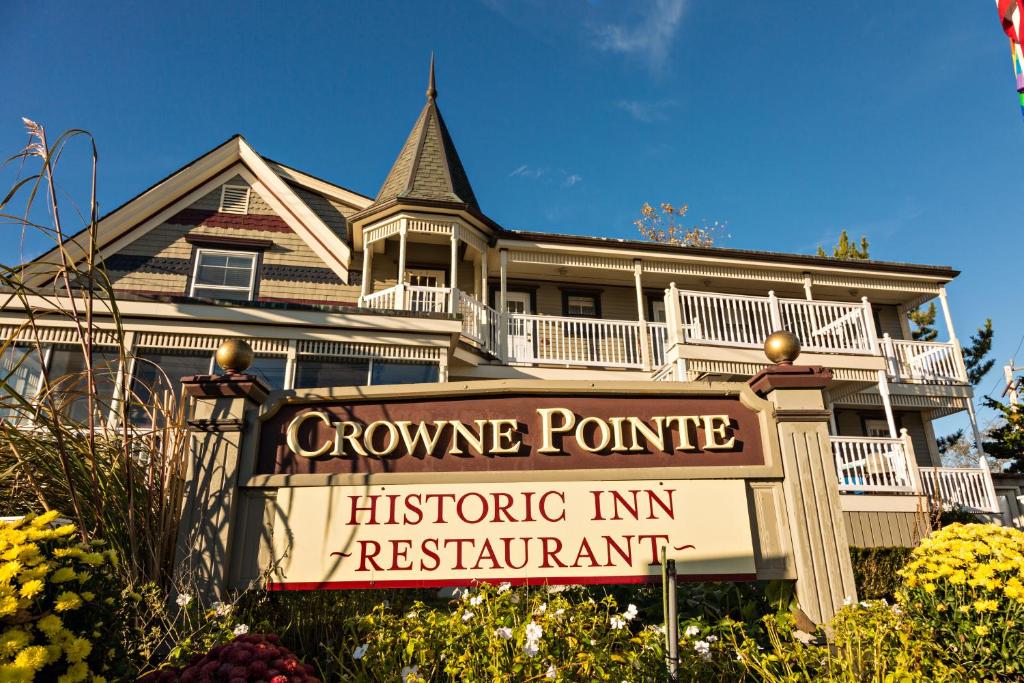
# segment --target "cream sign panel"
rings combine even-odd
[[[303,487],[279,489],[273,542],[275,557],[281,561],[271,589],[299,589],[465,585],[475,580],[521,583],[619,583],[648,581],[661,575],[660,552],[664,546],[683,576],[731,580],[754,579],[753,547],[743,480],[638,480],[485,484]]]

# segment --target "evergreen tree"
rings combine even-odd
[[[988,430],[984,443],[985,453],[1001,461],[1009,464],[1007,471],[1024,474],[1024,410],[1019,406],[1006,405],[996,400],[986,397],[985,402],[986,407],[1002,413],[1002,420],[1000,424]]]
[[[936,339],[938,332],[933,326],[936,318],[936,307],[934,301],[925,309],[918,308],[907,313],[908,319],[916,326],[912,333],[913,339],[919,341],[933,341]]]
[[[860,260],[869,258],[869,244],[867,238],[862,236],[860,242],[860,246],[850,240],[846,230],[841,231],[838,243],[833,249],[832,257],[845,260]],[[817,255],[821,257],[827,257],[825,250],[819,246]]]
[[[991,319],[986,319],[985,323],[971,336],[968,346],[962,347],[963,356],[970,384],[975,387],[991,369],[995,363],[995,359],[986,358],[991,351],[993,340],[993,331]]]

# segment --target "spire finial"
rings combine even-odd
[[[432,51],[431,56],[428,87],[426,93],[427,98],[431,100],[436,99],[437,91],[435,85],[434,53]]]

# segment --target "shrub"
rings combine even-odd
[[[898,572],[909,560],[911,553],[911,548],[898,547],[850,548],[851,556],[858,595],[865,600],[894,599],[900,583]]]
[[[1019,656],[1024,650],[1024,532],[994,525],[970,524],[953,524],[929,535],[913,552],[910,563],[899,572],[905,583],[898,596],[901,605],[921,623],[922,631],[942,646],[940,652],[949,665],[974,675],[981,670],[1005,679],[1024,676],[1024,664]]]
[[[659,628],[639,625],[634,604],[621,611],[611,596],[595,602],[572,589],[553,588],[530,591],[512,589],[507,583],[497,587],[489,585],[466,591],[446,608],[438,609],[417,602],[406,613],[397,613],[380,604],[371,614],[355,618],[353,625],[362,638],[357,648],[337,653],[338,665],[346,680],[395,681],[471,680],[476,681],[543,680],[639,680],[657,680],[664,677],[664,634]]]
[[[237,682],[265,680],[271,683],[318,683],[313,667],[302,663],[292,652],[283,646],[275,635],[241,635],[229,643],[214,648],[204,655],[197,655],[183,668],[169,667],[147,675],[140,679],[140,683],[152,683]]]
[[[61,683],[89,680],[98,681],[121,661],[118,651],[104,636],[114,625],[115,590],[110,571],[117,560],[113,551],[103,549],[100,543],[79,544],[74,525],[52,526],[58,514],[54,511],[39,516],[29,515],[17,521],[0,523],[0,681],[57,681]]]

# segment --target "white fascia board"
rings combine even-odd
[[[274,162],[267,161],[268,166],[283,178],[359,210],[365,209],[372,203],[373,199],[327,182],[304,173],[296,169]]]

